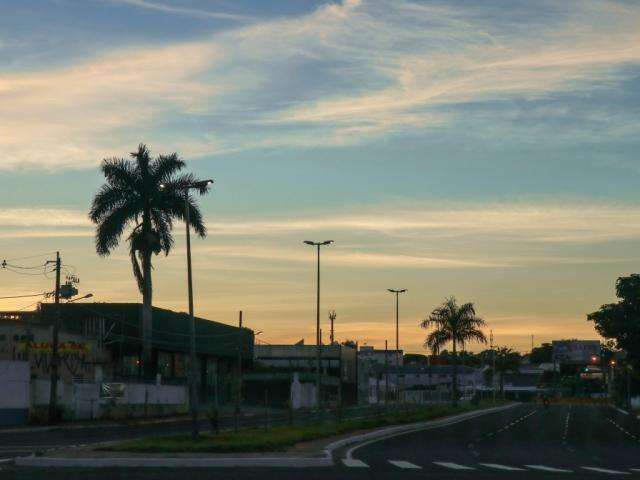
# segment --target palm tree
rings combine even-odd
[[[108,256],[118,245],[123,234],[128,231],[129,250],[134,276],[143,298],[142,322],[143,370],[147,375],[154,373],[151,363],[152,294],[152,254],[157,255],[162,251],[167,256],[174,243],[172,234],[173,220],[185,220],[185,197],[188,193],[188,188],[197,181],[192,174],[178,174],[185,166],[185,162],[175,153],[158,156],[152,160],[147,146],[141,143],[136,152],[131,153],[132,160],[113,158],[103,160],[101,170],[107,180],[94,197],[89,214],[90,219],[97,225],[95,238],[96,250],[100,256]],[[207,236],[202,216],[196,201],[189,195],[189,224],[200,237]],[[203,184],[197,190],[200,195],[207,193],[208,185]]]
[[[516,372],[519,370],[520,362],[520,354],[507,347],[501,347],[496,349],[495,354],[495,369],[499,376],[499,384],[501,396],[504,397],[504,374],[509,371]]]
[[[429,333],[425,341],[425,348],[429,349],[436,355],[448,342],[452,342],[453,366],[452,405],[457,407],[458,397],[458,369],[457,348],[459,344],[463,346],[469,341],[487,342],[485,334],[479,329],[486,325],[483,319],[476,316],[474,305],[470,302],[462,305],[457,304],[455,297],[450,297],[441,305],[432,311],[430,315],[421,322],[421,327],[427,329],[434,327],[433,331]]]

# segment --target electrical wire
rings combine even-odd
[[[41,254],[37,254],[28,256],[12,258],[11,259],[7,259],[5,260],[10,262],[16,260],[21,260],[34,258],[43,257],[56,254],[55,250],[54,252],[46,252]]]
[[[48,294],[48,292],[43,292],[41,293],[24,295],[12,296],[6,296],[0,297],[0,299],[7,299],[24,298],[38,296],[47,296]]]

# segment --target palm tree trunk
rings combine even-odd
[[[142,362],[143,373],[146,378],[154,374],[154,369],[152,363],[152,290],[151,267],[151,252],[146,249],[142,252],[142,261],[144,285],[143,292],[142,325],[142,345],[143,343]]]
[[[458,369],[457,348],[456,341],[454,338],[453,343],[453,372],[452,395],[452,406],[455,408],[458,404]]]

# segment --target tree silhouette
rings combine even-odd
[[[450,297],[441,305],[432,311],[430,315],[421,322],[421,327],[426,329],[435,328],[432,332],[428,334],[425,343],[425,348],[429,349],[436,355],[448,342],[452,342],[453,366],[452,405],[457,407],[458,397],[458,373],[457,344],[463,345],[471,341],[486,343],[486,338],[480,328],[485,326],[485,321],[476,316],[474,305],[470,302],[459,306],[456,301],[455,297]]]
[[[119,245],[122,235],[128,230],[129,252],[135,279],[143,298],[142,323],[143,367],[145,374],[152,374],[154,369],[151,364],[152,294],[152,256],[163,252],[168,255],[174,243],[172,229],[174,220],[185,220],[185,201],[186,197],[189,210],[190,225],[200,237],[206,237],[206,230],[198,205],[188,193],[187,188],[198,180],[191,174],[178,173],[185,167],[185,163],[176,153],[161,155],[151,159],[149,149],[141,143],[136,152],[131,153],[132,159],[112,158],[103,160],[101,170],[106,180],[93,199],[89,216],[96,225],[95,245],[97,253],[102,256],[107,256]],[[208,186],[203,186],[196,191],[201,195],[208,193]]]

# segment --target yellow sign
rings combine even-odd
[[[59,343],[58,350],[59,354],[85,354],[90,352],[91,348],[89,344],[70,341]],[[22,342],[18,344],[18,351],[22,353],[52,353],[52,344],[49,342]]]

